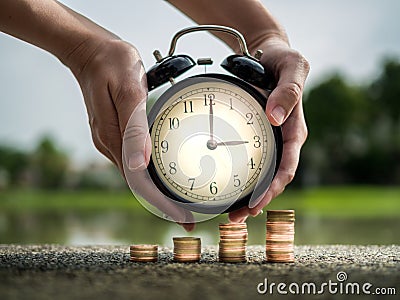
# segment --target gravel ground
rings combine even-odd
[[[203,248],[201,263],[173,263],[171,249],[160,248],[159,263],[130,263],[129,258],[129,246],[99,246],[73,247],[54,245],[0,245],[0,299],[180,299],[259,299],[263,298],[292,299],[347,299],[352,292],[349,283],[357,283],[361,289],[363,284],[369,283],[373,285],[367,289],[372,293],[378,292],[393,293],[395,287],[397,295],[368,295],[369,299],[399,299],[400,289],[400,246],[295,246],[296,263],[264,263],[264,246],[248,246],[248,263],[233,264],[219,263],[217,259],[217,247],[210,246]],[[304,283],[314,284],[319,292],[323,286],[323,295],[310,295],[312,291]],[[266,294],[257,293],[257,284],[268,281]],[[287,283],[282,289],[289,294],[281,295],[275,287],[280,283]],[[299,295],[295,295],[297,286],[299,286]],[[332,284],[330,292],[328,286],[330,280]],[[266,288],[265,284],[260,286],[261,290]],[[343,275],[347,275],[347,279],[341,279]],[[356,297],[364,299],[366,295]]]

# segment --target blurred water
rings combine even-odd
[[[218,229],[218,223],[228,221],[225,215],[197,225],[195,232],[187,233],[178,225],[158,218],[150,214],[144,214],[136,215],[128,212],[116,211],[101,212],[38,212],[14,213],[0,213],[0,243],[55,243],[76,245],[91,244],[118,244],[153,243],[165,246],[172,246],[172,236],[201,236],[203,245],[217,244],[219,236]],[[304,216],[297,214],[295,229],[295,244],[400,244],[400,237],[398,230],[400,226],[400,218],[377,218],[371,219],[361,218],[342,218],[338,219],[324,218],[313,215]],[[255,218],[248,218],[249,244],[265,244],[265,214]]]

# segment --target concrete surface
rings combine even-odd
[[[217,258],[217,247],[211,246],[203,248],[201,263],[188,264],[172,262],[172,250],[160,247],[159,263],[130,263],[129,258],[129,246],[98,246],[74,247],[55,245],[0,245],[0,299],[180,299],[313,299],[347,299],[355,293],[350,284],[357,284],[362,290],[363,284],[371,283],[371,287],[365,286],[370,295],[364,295],[361,289],[358,299],[399,299],[400,291],[400,245],[384,246],[295,246],[296,263],[287,264],[264,262],[264,246],[248,246],[248,262],[239,264],[218,263]],[[314,284],[321,295],[313,295],[313,291],[307,283]],[[281,291],[288,293],[282,296],[276,289],[279,283],[285,283],[286,286],[281,285]],[[396,295],[376,295],[377,292],[393,293],[395,288]],[[261,294],[256,290],[260,282],[259,290],[267,293]],[[299,286],[299,294],[295,291]]]

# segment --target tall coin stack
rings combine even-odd
[[[201,242],[200,238],[192,237],[173,237],[174,249],[173,253],[174,257],[174,261],[179,262],[199,262],[201,255]]]
[[[229,223],[227,224],[220,224],[219,227],[220,234],[219,249],[219,261],[224,262],[234,263],[239,262],[246,262],[246,246],[248,234],[247,229],[247,223]]]
[[[134,245],[130,246],[130,260],[134,262],[157,262],[158,260],[158,245],[147,245],[143,244],[141,245]]]
[[[266,233],[266,258],[268,262],[294,262],[294,228],[295,214],[294,210],[267,210]]]

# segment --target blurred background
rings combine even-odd
[[[298,171],[295,179],[280,196],[269,205],[268,209],[296,209],[296,244],[398,244],[400,223],[400,39],[398,34],[400,2],[396,0],[380,1],[372,0],[336,1],[324,2],[311,0],[300,5],[295,0],[262,1],[286,28],[292,47],[298,50],[310,61],[311,69],[303,101],[310,136],[304,146]],[[172,244],[172,236],[187,235],[181,227],[153,215],[140,205],[129,190],[115,167],[96,151],[92,143],[86,112],[79,87],[69,70],[50,54],[4,34],[0,35],[0,243],[122,244],[143,243]],[[154,64],[152,50],[157,49],[166,54],[173,33],[194,23],[164,1],[90,1],[66,0],[62,2],[138,47],[146,68]],[[177,52],[188,53],[194,58],[211,56],[216,63],[231,53],[226,46],[209,34],[201,33],[181,38]],[[218,223],[227,221],[226,215],[199,224],[191,235],[202,236],[204,244],[216,244],[218,240]],[[250,244],[263,244],[265,239],[265,214],[248,220]],[[219,71],[217,63],[209,71]]]

